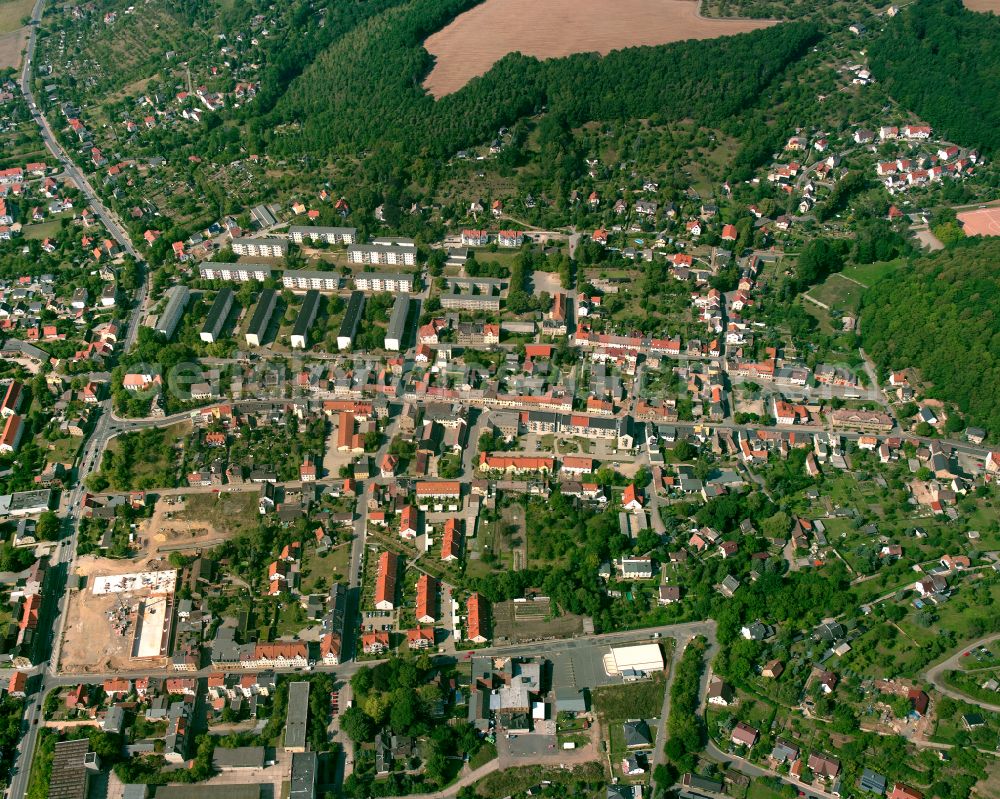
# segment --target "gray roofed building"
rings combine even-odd
[[[89,772],[85,763],[89,748],[89,739],[84,739],[57,742],[54,749],[48,795],[49,799],[86,799],[89,785]]]
[[[866,767],[863,769],[859,783],[859,787],[865,791],[879,795],[884,795],[886,790],[887,781],[885,776]]]
[[[232,748],[216,747],[213,754],[213,767],[219,771],[243,769],[263,768],[265,760],[265,748],[261,746],[245,746]]]
[[[627,747],[636,747],[651,746],[653,741],[651,732],[649,727],[645,720],[640,719],[626,721],[623,725],[623,731],[625,743]]]
[[[171,704],[167,713],[168,719],[168,726],[164,741],[164,756],[167,761],[173,763],[178,763],[186,761],[191,730],[191,716],[193,704],[186,701],[178,701]]]
[[[224,784],[206,785],[202,784],[182,785],[169,785],[161,786],[156,789],[155,799],[262,799],[262,786],[256,783],[252,784]]]
[[[314,243],[322,241],[328,244],[354,244],[358,235],[355,227],[335,227],[309,226],[290,226],[288,232],[289,239],[296,243],[301,244],[308,240]]]
[[[289,799],[314,799],[316,795],[317,774],[318,766],[318,758],[316,752],[304,752],[300,753],[294,753],[292,757]]]
[[[798,748],[778,738],[773,748],[770,756],[771,760],[778,764],[793,761],[798,758],[799,750]]]
[[[2,349],[0,349],[0,355],[15,357],[19,357],[23,356],[40,361],[47,361],[49,358],[49,354],[43,350],[27,342],[14,338],[8,338],[4,343]]]
[[[400,294],[395,299],[384,341],[385,350],[400,351],[405,336],[406,326],[410,308],[410,300],[407,294]]]
[[[585,690],[570,686],[561,686],[556,688],[555,693],[555,698],[556,712],[583,713],[587,711],[588,707],[587,696]]]
[[[106,714],[101,726],[103,731],[112,733],[119,734],[124,730],[125,720],[125,713],[124,709],[121,705],[115,704],[110,707]]]
[[[173,335],[185,309],[190,297],[190,291],[186,286],[178,285],[167,290],[168,301],[162,313],[158,317],[154,330],[169,340]]]
[[[362,291],[355,291],[351,295],[341,326],[338,332],[337,341],[338,350],[347,350],[351,347],[363,314],[365,303],[365,296]]]
[[[321,296],[317,290],[309,290],[306,294],[290,337],[290,344],[292,348],[305,349],[308,345],[308,333],[315,320],[319,307]]]
[[[271,210],[267,205],[261,204],[251,209],[251,217],[263,228],[270,227],[277,224],[277,220]]]
[[[306,741],[307,723],[310,683],[303,681],[290,682],[288,694],[286,722],[284,738],[284,747],[286,751],[299,752],[304,752],[306,747]]]
[[[684,774],[680,783],[685,787],[716,793],[722,793],[723,789],[723,782],[719,780],[714,779],[695,774],[689,772]]]
[[[234,296],[232,289],[227,287],[219,291],[210,310],[200,334],[201,340],[207,343],[212,343],[217,340],[232,308]]]
[[[201,278],[208,280],[220,280],[241,283],[251,281],[264,281],[271,277],[272,273],[271,267],[263,264],[251,263],[227,263],[205,262],[198,267]]]
[[[40,490],[17,492],[0,496],[0,517],[7,516],[28,516],[44,512],[50,508],[52,496],[51,488]]]
[[[341,278],[338,273],[330,271],[302,270],[286,270],[282,277],[282,283],[285,288],[300,291],[304,290],[335,291],[341,286]]]
[[[242,238],[232,239],[232,251],[240,256],[261,257],[284,257],[288,252],[288,243],[285,239],[273,237],[260,237],[256,238]]]
[[[273,289],[264,289],[261,293],[254,311],[249,322],[245,335],[247,344],[251,346],[260,346],[265,337],[268,328],[277,302],[277,292]]]

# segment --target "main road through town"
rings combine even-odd
[[[59,143],[48,121],[38,107],[32,89],[32,75],[38,31],[45,0],[37,0],[32,10],[28,38],[20,80],[20,87],[46,147],[62,168],[65,179],[72,181],[81,192],[94,215],[103,223],[109,234],[140,266],[140,284],[135,293],[123,343],[124,350],[131,348],[136,340],[149,285],[142,259],[116,215],[105,206],[88,180]],[[25,731],[15,753],[8,796],[12,799],[22,799],[26,793],[31,761],[37,741],[43,697],[50,688],[58,684],[56,674],[69,588],[57,599],[52,620],[52,650],[49,660],[32,668],[29,684],[34,687],[27,699],[24,719]],[[52,565],[60,567],[68,578],[72,571],[77,546],[84,479],[99,464],[101,455],[112,433],[110,421],[110,401],[104,401],[96,426],[88,437],[78,464],[76,483],[66,491],[60,507],[65,529],[60,545],[55,552]]]

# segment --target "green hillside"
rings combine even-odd
[[[557,126],[576,126],[587,121],[650,118],[665,122],[687,118],[713,125],[756,103],[762,92],[818,39],[817,29],[809,24],[789,24],[717,40],[625,49],[603,58],[587,53],[542,62],[516,53],[503,58],[489,73],[437,102],[420,85],[433,63],[421,42],[473,4],[473,0],[411,0],[363,22],[317,56],[275,104],[273,113],[246,112],[253,147],[277,155],[352,154],[381,149],[398,156],[443,158],[453,155],[456,150],[490,141],[498,129],[545,108]]]
[[[918,368],[923,379],[932,384],[929,395],[955,403],[971,424],[987,427],[994,439],[1000,431],[1000,396],[994,388],[1000,384],[1000,273],[995,266],[1000,260],[1000,240],[968,240],[954,248],[918,259],[875,284],[863,297],[862,338],[867,351],[883,369]]]
[[[977,147],[988,153],[1000,151],[1000,47],[1000,17],[969,11],[957,0],[919,0],[904,9],[896,18],[887,21],[885,31],[872,43],[869,54],[872,71],[884,84],[887,91],[903,106],[912,110],[936,128],[939,134],[964,146]]]

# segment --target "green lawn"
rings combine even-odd
[[[80,449],[82,442],[81,438],[69,436],[68,437],[56,439],[50,443],[46,458],[50,462],[72,463],[75,459]]]
[[[192,521],[203,521],[211,525],[217,533],[237,535],[255,529],[260,519],[258,507],[258,497],[256,493],[239,493],[221,492],[217,494],[187,494],[185,500],[184,509],[176,514],[177,519]]]
[[[836,273],[831,275],[821,284],[809,290],[808,295],[814,299],[830,307],[846,311],[856,311],[860,304],[861,297],[865,290],[862,286],[844,278],[841,274]]]
[[[593,691],[593,705],[596,712],[609,722],[638,718],[651,718],[658,717],[662,709],[665,686],[665,677],[660,674],[650,680],[598,688]]]
[[[305,568],[307,574],[302,578],[302,594],[317,593],[328,590],[338,579],[342,581],[346,579],[350,552],[350,543],[348,542],[319,555],[314,552],[307,557]]]
[[[772,786],[765,780],[768,778],[760,778],[751,782],[747,794],[747,799],[784,799],[784,794]]]
[[[497,757],[497,751],[495,745],[488,742],[484,742],[473,756],[469,759],[469,768],[473,770],[485,765]]]
[[[22,231],[24,238],[41,240],[47,238],[57,238],[61,228],[60,220],[54,219],[44,222],[25,226]]]
[[[905,259],[900,258],[892,261],[877,262],[873,264],[855,265],[847,267],[842,270],[843,275],[858,281],[870,287],[874,283],[892,273],[905,263]]]

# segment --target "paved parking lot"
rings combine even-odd
[[[603,666],[603,656],[611,651],[609,646],[580,641],[579,646],[553,653],[547,656],[552,661],[552,687],[593,688],[621,683],[621,678],[606,675]]]

